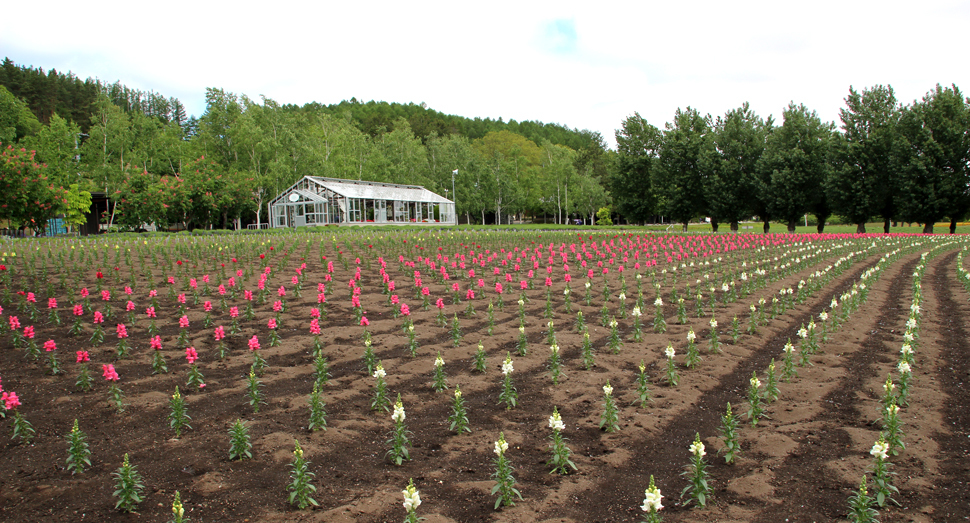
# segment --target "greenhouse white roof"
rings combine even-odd
[[[308,176],[307,178],[336,193],[349,198],[394,200],[418,202],[439,203],[453,203],[452,201],[420,186],[395,184],[365,181],[360,181]]]

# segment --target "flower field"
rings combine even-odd
[[[339,230],[289,234],[33,240],[0,242],[0,405],[0,521],[227,521],[426,522],[817,521],[958,521],[970,518],[970,339],[970,284],[963,236],[899,235],[688,235],[527,232]]]

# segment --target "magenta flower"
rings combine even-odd
[[[57,349],[56,343],[52,340],[49,340],[44,343],[44,347],[45,351],[49,352],[53,351]]]
[[[85,298],[89,296],[89,292],[87,288],[82,288],[80,291],[80,296],[83,298]]]
[[[186,315],[184,315],[179,318],[179,327],[182,328],[187,328],[189,325],[189,321]]]
[[[103,301],[110,301],[111,298],[110,291],[106,290],[102,290],[101,292],[101,296]]]
[[[214,337],[216,341],[220,341],[224,339],[225,337],[225,331],[223,326],[217,326],[214,331]]]
[[[19,330],[21,326],[21,325],[17,316],[11,316],[9,317],[9,321],[10,329],[13,330]]]
[[[124,289],[124,293],[129,296],[133,295],[133,291],[130,286],[125,286]]]
[[[395,290],[395,282],[392,280],[388,282],[388,290],[392,292]]]
[[[225,295],[227,291],[226,290],[225,286],[222,284],[221,283],[218,287],[218,294],[221,296]]]
[[[26,326],[23,333],[24,337],[29,339],[33,339],[35,336],[35,331],[33,326]]]
[[[274,331],[277,327],[277,323],[275,319],[276,318],[270,318],[267,323],[268,328]]]
[[[120,380],[120,378],[113,365],[114,364],[102,364],[103,372],[103,376],[106,380],[111,381],[116,381]]]
[[[58,307],[56,298],[49,298],[48,301],[48,308],[51,309],[55,309]]]
[[[162,346],[161,339],[159,335],[157,335],[151,338],[150,339],[150,348],[154,350],[161,350]]]
[[[295,286],[299,284],[299,280],[298,276],[294,276],[291,278],[291,282],[293,286]]]
[[[21,403],[17,395],[15,392],[3,392],[0,396],[0,401],[4,401],[4,406],[6,410],[13,410],[22,404]]]
[[[474,299],[475,295],[474,291],[470,288],[469,288],[466,293],[466,298],[467,300],[471,300]]]
[[[361,307],[361,305],[360,300],[358,295],[353,295],[351,299],[351,303],[352,307],[357,307],[357,308]],[[392,303],[396,304],[396,301]]]
[[[320,310],[317,308],[311,308],[310,315],[313,319],[320,318],[321,316]]]
[[[185,348],[186,359],[189,364],[194,364],[198,359],[198,355],[196,350],[192,347]]]
[[[149,292],[149,298],[152,298],[157,297],[157,292],[155,289],[151,289]]]
[[[126,304],[126,312],[131,312],[135,310],[135,305],[132,301],[128,300]]]
[[[93,320],[95,324],[99,324],[104,322],[104,318],[102,313],[99,311],[95,311],[94,314],[94,318]]]
[[[444,307],[444,303],[442,298],[438,298],[435,305],[439,309],[443,309]]]
[[[77,363],[82,363],[90,361],[89,355],[88,351],[82,350],[78,350],[80,351],[76,351],[77,359]]]
[[[230,317],[232,318],[236,318],[239,316],[239,312],[238,307],[233,306],[235,307],[230,307]]]
[[[177,297],[177,299],[178,303],[183,304],[187,303],[186,302],[186,298],[185,293],[180,293]]]
[[[26,301],[30,303],[36,303],[36,297],[34,293],[32,292],[27,292],[26,295]]]
[[[421,294],[424,296],[429,296],[430,294],[430,289],[427,287],[423,287],[421,291]]]
[[[318,283],[317,289],[319,293],[324,293],[326,292],[326,288],[325,284],[321,282],[322,283]]]
[[[315,318],[311,320],[310,327],[310,333],[316,335],[320,335],[321,331],[319,324],[319,320]]]
[[[152,305],[146,309],[146,315],[150,318],[156,318],[156,314],[155,309]]]
[[[402,304],[400,310],[401,314],[405,316],[409,316],[410,312],[409,308],[407,304]]]
[[[117,336],[120,339],[127,338],[128,336],[127,330],[125,325],[123,324],[117,324],[116,330]]]
[[[571,275],[567,273],[564,277],[564,281],[567,283],[571,282]]]
[[[212,310],[212,305],[211,301],[205,301],[203,305],[204,309],[204,311],[209,312],[213,311]]]
[[[259,350],[260,348],[260,344],[256,335],[255,335],[248,341],[249,350],[254,351]]]
[[[545,280],[545,286],[549,287],[552,286],[552,279],[549,277],[548,276]]]
[[[326,301],[326,296],[325,294],[321,292],[322,293],[318,293],[317,298],[317,302],[320,303],[325,303]]]
[[[274,312],[281,312],[282,310],[282,301],[278,300],[276,300],[273,305],[273,308]]]
[[[252,301],[254,298],[252,291],[248,290],[244,290],[244,299],[248,301]]]
[[[83,310],[83,306],[80,304],[75,304],[73,307],[73,314],[76,316],[82,316],[84,311]]]
[[[527,281],[523,280],[521,280],[520,283],[520,289],[522,290],[526,290],[528,286]]]
[[[285,287],[284,286],[280,286],[280,287],[278,290],[278,296],[283,297],[286,295]]]
[[[391,304],[393,305],[397,305],[399,302],[399,297],[396,295],[392,295],[390,299]]]
[[[360,323],[361,326],[369,326],[369,320],[365,317],[367,316],[362,316]]]

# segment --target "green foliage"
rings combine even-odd
[[[0,219],[7,219],[18,225],[41,231],[47,227],[47,220],[57,214],[63,207],[66,202],[66,191],[62,188],[54,186],[47,176],[45,167],[35,161],[35,152],[9,145],[0,151],[0,194],[5,195],[3,203],[0,203]]]
[[[691,220],[703,214],[707,208],[705,200],[703,182],[707,171],[703,160],[708,157],[713,146],[711,138],[709,117],[703,116],[695,109],[688,107],[684,110],[677,109],[673,123],[668,123],[664,132],[657,167],[652,173],[652,182],[660,201],[660,212],[685,225]]]
[[[130,464],[128,455],[126,452],[122,465],[116,472],[112,473],[116,481],[116,489],[113,496],[118,499],[115,508],[130,513],[134,512],[141,501],[144,488],[141,477],[138,473],[136,467]]]

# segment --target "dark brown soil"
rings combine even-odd
[[[426,251],[387,241],[371,248],[360,232],[317,246],[318,236],[271,237],[282,248],[228,246],[238,262],[212,249],[227,240],[196,240],[156,245],[157,266],[140,246],[132,244],[137,322],[129,327],[132,357],[115,361],[114,322],[125,321],[123,287],[131,278],[128,266],[96,258],[58,265],[55,254],[71,243],[40,244],[31,268],[25,255],[3,261],[14,276],[5,290],[3,322],[13,315],[36,328],[38,346],[55,339],[64,375],[50,376],[44,358],[29,360],[8,333],[0,337],[0,373],[4,391],[16,391],[23,403],[19,410],[38,432],[30,445],[10,438],[12,414],[0,422],[0,521],[168,521],[177,489],[193,522],[280,521],[375,522],[404,520],[401,491],[412,477],[424,502],[417,512],[429,522],[542,521],[573,522],[641,521],[643,492],[652,474],[664,495],[664,521],[832,521],[846,518],[847,501],[871,463],[869,450],[878,437],[881,384],[895,368],[913,296],[913,273],[921,254],[937,244],[909,247],[916,239],[894,239],[891,247],[869,248],[822,288],[751,336],[730,343],[731,317],[747,325],[748,305],[797,284],[849,252],[860,251],[874,241],[827,240],[828,244],[853,244],[813,258],[782,276],[785,247],[724,253],[722,263],[682,272],[676,290],[683,295],[685,279],[695,293],[706,271],[714,282],[724,269],[734,281],[761,259],[774,279],[742,300],[725,304],[720,291],[716,310],[723,353],[707,353],[710,311],[698,318],[690,299],[688,325],[678,325],[671,275],[656,274],[665,301],[666,333],[652,332],[654,293],[648,269],[643,269],[644,342],[631,342],[632,319],[618,319],[625,342],[617,355],[607,349],[608,329],[600,325],[603,275],[593,277],[592,306],[583,303],[584,268],[572,268],[572,314],[565,311],[562,262],[553,263],[551,294],[564,374],[558,386],[549,379],[544,285],[549,247],[542,251],[526,309],[529,354],[517,356],[519,280],[527,280],[528,259],[518,274],[495,258],[470,279],[449,265],[449,282],[435,281],[428,266],[403,267],[397,255],[413,260]],[[904,410],[905,452],[891,459],[900,505],[881,510],[880,521],[958,521],[970,517],[970,454],[968,296],[956,278],[956,243],[930,257],[923,279],[923,314],[910,405]],[[744,422],[746,388],[753,371],[762,377],[771,358],[780,364],[787,339],[797,343],[796,331],[848,289],[888,250],[905,247],[900,259],[887,263],[863,304],[791,383],[780,383],[781,395],[756,427]],[[188,277],[212,276],[213,326],[231,323],[215,292],[224,262],[227,272],[250,269],[230,305],[244,306],[241,289],[254,290],[263,266],[272,266],[267,303],[257,306],[257,320],[240,322],[241,333],[227,338],[232,354],[221,362],[201,305],[189,303],[190,335],[207,385],[204,391],[185,391],[188,365],[176,345],[178,316],[164,277],[174,276],[179,293]],[[347,282],[354,276],[355,256],[361,256],[361,298],[378,358],[383,360],[391,397],[402,396],[412,437],[411,461],[397,468],[385,459],[392,422],[388,412],[369,410],[374,381],[363,368],[362,328],[354,319]],[[310,315],[329,262],[335,262],[321,334],[332,377],[324,390],[328,430],[309,433],[307,399],[314,383]],[[91,312],[85,313],[85,334],[70,337],[70,302],[85,285],[97,309],[95,270],[105,271],[102,287],[111,290],[114,313],[104,346],[91,347]],[[695,432],[704,440],[714,492],[707,509],[678,504]],[[504,432],[523,501],[493,511],[493,442]],[[294,440],[299,440],[314,474],[318,509],[299,511],[286,502]],[[113,474],[126,452],[144,479],[145,496],[136,515],[115,511]],[[382,254],[402,302],[410,305],[420,347],[414,359],[382,290],[378,258]],[[152,375],[146,308],[150,286],[139,257],[153,272],[159,294],[158,320],[169,374]],[[558,407],[578,472],[567,476],[549,474],[549,416]],[[703,359],[695,369],[679,368],[680,385],[664,384],[664,348],[672,342],[682,360],[688,328],[695,330]],[[718,427],[728,401],[741,420],[742,456],[731,466],[718,456]],[[269,365],[261,379],[267,404],[254,414],[244,391],[252,357],[246,343],[256,334]],[[66,436],[76,418],[91,444],[92,467],[77,476],[65,470]],[[443,297],[448,318],[459,317],[463,337],[455,348],[448,328],[435,325],[436,308],[423,311],[411,279],[419,269],[433,301]],[[168,422],[168,402],[177,385],[187,395],[192,428],[176,440]],[[109,405],[100,370],[103,363],[115,363],[129,407],[120,415]],[[230,462],[228,428],[238,418],[249,426],[254,458]],[[508,411],[499,401],[501,360],[512,354],[520,405]],[[621,407],[619,432],[605,433],[598,428],[607,378]],[[287,287],[281,346],[270,348],[267,324],[278,287]],[[448,419],[455,385],[466,397],[472,433],[450,433]],[[513,274],[514,282],[505,284],[505,310],[495,309],[493,335],[488,335],[487,303],[495,298],[493,266]],[[596,351],[596,367],[584,371],[580,351],[583,337],[573,328],[576,310],[583,310]],[[74,350],[90,349],[94,391],[77,392]],[[464,315],[468,302],[452,303],[451,282],[459,282],[463,294],[482,277],[487,297],[474,299],[475,316]],[[636,405],[635,376],[641,359],[647,366],[653,400],[645,409]],[[433,360],[441,352],[451,389],[436,394],[431,388]],[[49,281],[60,304],[61,326],[47,322],[46,300]],[[611,313],[618,311],[619,254],[608,275]],[[34,291],[38,297],[38,318],[31,323],[17,291]],[[638,294],[632,260],[626,264],[627,308],[631,310]],[[484,375],[471,368],[479,340],[489,353]],[[442,252],[461,250],[470,258],[489,245],[458,245],[458,238]],[[307,264],[301,298],[289,281],[302,262]],[[490,248],[523,246],[503,239]],[[27,250],[36,244],[20,241],[14,248]],[[426,236],[412,242],[434,244]],[[493,241],[482,233],[474,241]]]

